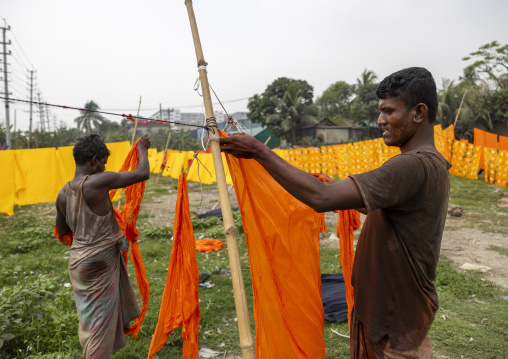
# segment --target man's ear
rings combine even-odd
[[[92,166],[93,166],[97,165],[98,159],[96,156],[93,156],[90,162]]]
[[[420,103],[415,106],[415,113],[414,122],[417,123],[422,123],[428,116],[428,109],[427,105],[423,103]]]

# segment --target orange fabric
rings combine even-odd
[[[63,236],[62,236],[58,233],[56,224],[55,223],[54,232],[54,236],[58,238],[59,241],[63,243],[67,243],[70,246],[72,246],[73,238],[73,232],[69,232],[69,233]]]
[[[130,329],[125,332],[127,334],[132,334],[136,339],[140,329],[147,310],[150,292],[145,269],[137,241],[139,232],[136,228],[137,217],[140,209],[140,204],[144,193],[145,181],[127,187],[125,191],[126,195],[126,199],[125,203],[120,210],[113,206],[116,218],[131,248],[131,253],[130,257],[134,264],[137,283],[143,303],[140,316],[134,322]],[[139,138],[129,152],[119,172],[123,172],[128,170],[137,168],[139,160],[139,154],[137,145]],[[63,237],[58,232],[55,224],[54,235],[62,242],[72,245],[72,231]],[[110,198],[113,199],[117,189],[110,191]],[[126,264],[127,264],[127,253],[122,253]]]
[[[115,212],[115,216],[131,248],[130,258],[134,264],[136,278],[140,294],[143,302],[140,314],[126,334],[132,334],[135,339],[138,334],[148,307],[150,292],[146,272],[137,241],[138,240],[139,232],[136,227],[137,218],[139,213],[140,207],[144,192],[145,184],[145,180],[125,188],[126,199],[120,210],[113,206]],[[136,169],[139,161],[138,144],[139,138],[134,144],[128,154],[119,172],[123,172]],[[117,189],[110,191],[110,198],[113,199],[117,190]],[[127,265],[127,253],[123,253],[124,259]]]
[[[214,239],[204,238],[206,239],[197,240],[195,241],[196,251],[202,252],[209,253],[213,251],[218,251],[224,246],[224,242],[220,240]]]
[[[498,148],[499,150],[508,151],[508,137],[499,135],[501,136],[499,136]]]
[[[238,200],[248,248],[253,290],[253,307],[256,330],[256,358],[304,358],[323,359],[325,355],[325,348],[323,327],[324,323],[324,313],[321,297],[319,241],[320,223],[320,215],[293,197],[276,182],[256,160],[237,159],[232,156],[226,155]]]
[[[167,341],[171,332],[182,325],[182,338],[184,339],[182,357],[189,359],[198,359],[198,341],[200,314],[198,285],[199,281],[199,274],[195,252],[195,241],[193,229],[190,217],[187,181],[184,173],[179,176],[177,199],[173,232],[173,241],[166,283],[161,303],[158,322],[149,348],[148,359],[152,358]]]
[[[350,331],[351,329],[351,314],[354,304],[353,288],[351,284],[351,277],[353,269],[355,254],[353,247],[354,234],[354,230],[359,229],[361,224],[360,217],[360,212],[353,209],[349,210],[340,210],[337,225],[337,235],[340,240],[340,260],[345,284],[347,305],[348,307],[348,321]]]
[[[476,128],[474,128],[474,146],[482,146],[493,149],[498,149],[497,134],[490,133]],[[485,165],[484,161],[485,161],[484,155],[482,150],[479,168],[481,169],[485,169]]]

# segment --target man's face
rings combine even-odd
[[[377,122],[383,130],[383,135],[384,141],[387,146],[394,146],[401,147],[416,133],[416,125],[414,121],[416,113],[414,109],[407,110],[405,104],[401,99],[395,98],[379,99],[379,104],[380,114]]]
[[[98,173],[104,172],[106,168],[105,167],[106,163],[107,165],[108,156],[107,156],[102,159],[96,160],[95,164],[93,168],[93,174]]]

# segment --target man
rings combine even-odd
[[[129,329],[129,322],[140,315],[138,304],[120,250],[128,250],[126,240],[116,220],[109,194],[110,189],[122,188],[149,179],[149,165],[147,155],[150,142],[147,136],[142,136],[138,143],[139,162],[136,170],[122,173],[104,171],[110,152],[99,135],[93,134],[78,139],[73,151],[76,167],[74,178],[63,187],[57,196],[56,207],[57,211],[56,222],[58,233],[63,236],[72,231],[73,239],[69,257],[70,276],[74,291],[79,320],[79,339],[82,346],[84,358],[109,358],[113,352],[125,346],[124,330]]]
[[[381,82],[377,90],[380,113],[378,123],[383,130],[385,145],[400,147],[401,154],[389,160],[379,168],[362,174],[355,175],[338,182],[327,184],[287,163],[250,136],[242,135],[221,138],[222,151],[241,158],[254,158],[291,194],[319,212],[346,209],[363,209],[368,213],[357,246],[352,277],[355,301],[351,323],[350,358],[432,358],[432,348],[427,334],[438,306],[437,294],[432,282],[435,278],[449,195],[449,164],[437,151],[434,144],[434,124],[438,104],[435,83],[430,72],[423,68],[408,68],[390,75]]]

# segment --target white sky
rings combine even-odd
[[[457,79],[466,65],[461,59],[482,45],[495,40],[504,45],[508,43],[508,0],[451,0],[443,1],[363,0],[359,1],[325,0],[194,0],[193,4],[211,84],[222,101],[242,100],[225,104],[228,112],[247,111],[247,98],[264,90],[274,79],[284,76],[308,81],[314,88],[315,98],[333,83],[342,79],[352,84],[365,68],[374,71],[381,79],[393,72],[409,66],[424,66],[432,72],[439,87],[442,78]],[[26,99],[28,95],[27,69],[32,65],[37,73],[37,84],[45,102],[81,108],[89,100],[94,100],[101,108],[113,112],[135,114],[142,95],[141,115],[149,116],[158,110],[160,104],[165,108],[178,108],[187,112],[201,112],[202,98],[195,93],[193,86],[198,75],[194,48],[184,0],[94,0],[82,1],[60,0],[2,0],[0,13],[12,30],[7,32],[7,38],[13,41],[8,63],[13,72],[9,86],[14,98]],[[17,128],[28,129],[28,105],[12,105],[10,117],[12,125],[16,108]],[[50,108],[50,117],[72,126],[78,111]],[[5,121],[5,108],[2,100],[0,121]],[[106,116],[111,120],[120,121],[121,117]],[[35,114],[34,127],[40,121]]]

